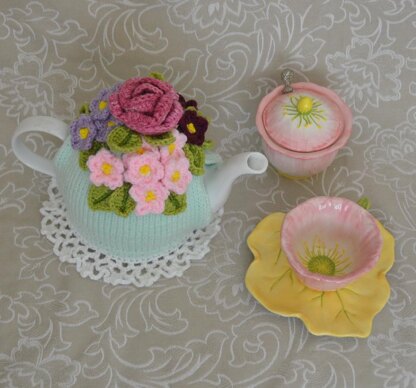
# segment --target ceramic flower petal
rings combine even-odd
[[[394,259],[394,237],[377,221],[383,240],[383,245],[380,259],[372,270],[344,288],[333,291],[319,291],[308,288],[298,279],[290,266],[284,253],[280,248],[280,232],[285,213],[273,213],[261,221],[249,236],[247,242],[250,249],[255,257],[246,274],[246,285],[249,291],[264,307],[273,312],[284,316],[300,318],[304,323],[310,332],[316,335],[330,335],[340,337],[368,337],[371,331],[373,318],[386,304],[390,294],[390,287],[385,275],[393,265]]]

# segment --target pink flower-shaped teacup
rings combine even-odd
[[[380,256],[382,245],[382,240],[380,232],[374,219],[370,213],[357,204],[347,199],[332,197],[316,197],[302,203],[286,215],[281,232],[281,246],[287,257],[290,264],[302,282],[308,287],[319,290],[328,291],[339,289],[352,282],[373,268]]]

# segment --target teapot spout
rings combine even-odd
[[[213,168],[207,172],[204,178],[205,180],[205,185],[210,201],[212,212],[214,213],[220,209],[226,202],[230,193],[233,182],[241,175],[252,174],[261,174],[265,172],[268,166],[268,160],[264,155],[258,152],[246,152],[234,156],[226,161],[217,168]]]

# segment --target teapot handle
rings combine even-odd
[[[51,176],[55,176],[55,169],[52,160],[48,159],[33,152],[24,143],[22,135],[31,132],[43,132],[54,136],[64,141],[68,134],[68,125],[58,119],[47,116],[36,116],[24,119],[17,128],[12,139],[12,149],[18,159],[29,167],[35,170]]]

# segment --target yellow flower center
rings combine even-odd
[[[308,113],[312,110],[313,104],[313,102],[311,98],[307,97],[303,97],[298,100],[297,108],[298,112],[304,114]]]
[[[168,146],[168,151],[170,155],[172,155],[176,148],[176,145],[173,143]]]
[[[336,266],[333,260],[327,256],[325,255],[319,255],[314,257],[313,257],[309,260],[308,265],[308,269],[310,272],[317,273],[324,275],[332,276],[335,275],[336,270]]]
[[[99,106],[98,104],[99,110],[104,110],[107,106],[108,103],[105,101],[100,101]]]
[[[147,164],[142,166],[139,169],[139,173],[143,176],[148,176],[151,172],[151,167]]]
[[[171,177],[172,182],[176,183],[177,182],[180,180],[181,176],[180,172],[177,170],[175,171],[174,172]]]
[[[152,191],[148,191],[146,194],[145,200],[146,202],[150,202],[157,199],[156,194]]]
[[[89,134],[89,128],[85,127],[84,127],[79,130],[79,132],[80,138],[83,139],[83,140],[87,138]]]
[[[192,134],[195,134],[196,133],[196,129],[193,123],[189,123],[188,125],[187,123],[187,127],[188,131]]]
[[[108,128],[115,126],[116,125],[114,121],[110,121],[107,123],[107,127],[110,127]]]
[[[106,175],[110,175],[112,172],[113,167],[112,165],[105,162],[102,165],[101,169],[104,174]]]

